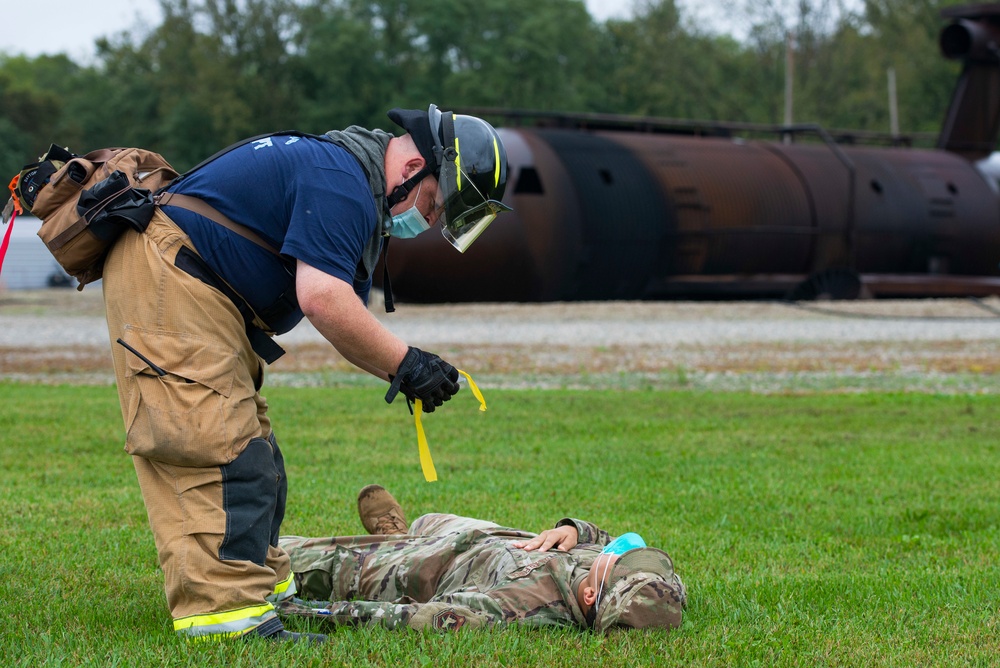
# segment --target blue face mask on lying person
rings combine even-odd
[[[629,532],[620,536],[604,547],[601,554],[611,554],[620,556],[631,550],[646,547],[644,539],[638,534],[633,532]],[[607,573],[611,568],[610,560],[605,560],[603,570],[599,575],[599,580],[600,584],[594,609],[599,608],[601,601]]]
[[[618,537],[603,548],[602,554],[610,554],[621,555],[633,549],[647,547],[643,539],[639,534],[633,532],[629,532]]]

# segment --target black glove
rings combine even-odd
[[[424,412],[433,412],[435,408],[451,398],[459,389],[458,381],[459,375],[456,369],[436,355],[426,352],[414,347],[409,347],[406,355],[400,364],[395,375],[390,375],[391,385],[385,397],[386,403],[392,403],[400,390],[411,402],[420,398]]]

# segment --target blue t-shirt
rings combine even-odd
[[[356,271],[366,244],[375,232],[381,218],[366,176],[358,161],[345,149],[329,141],[305,137],[278,135],[260,139],[230,151],[184,178],[170,191],[200,198],[230,219],[253,230],[282,253],[351,284],[360,298],[367,302],[372,280],[356,281]],[[230,230],[187,209],[167,205],[163,211],[188,234],[202,258],[260,313],[285,294],[295,297],[294,261],[289,263]],[[278,334],[289,331],[304,316],[299,308],[278,322],[267,322]]]

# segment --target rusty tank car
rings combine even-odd
[[[1000,199],[997,176],[985,165],[996,143],[1000,113],[1000,4],[945,9],[949,23],[940,34],[942,53],[965,63],[935,149],[856,144],[816,126],[772,127],[594,115],[506,113],[507,120],[534,119],[535,127],[500,127],[510,166],[505,202],[515,208],[498,219],[463,256],[436,233],[392,242],[388,258],[395,297],[408,302],[629,300],[687,298],[854,298],[860,296],[980,296],[1000,293]],[[771,141],[745,138],[773,131]],[[468,110],[483,116],[491,110]]]

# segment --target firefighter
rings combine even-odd
[[[387,401],[400,392],[430,412],[459,391],[457,369],[437,356],[406,344],[382,325],[366,308],[374,268],[389,237],[411,237],[437,225],[447,240],[463,252],[506,206],[500,203],[506,184],[506,153],[496,130],[479,118],[442,111],[432,104],[427,111],[394,109],[387,115],[406,132],[399,136],[355,126],[318,136],[289,133],[256,138],[214,157],[167,187],[145,232],[128,231],[114,244],[104,264],[103,289],[118,392],[126,431],[126,450],[132,457],[164,575],[166,596],[176,633],[193,639],[260,637],[297,640],[275,614],[274,603],[294,595],[295,584],[288,556],[277,543],[288,491],[283,458],[261,394],[265,366],[282,352],[270,336],[289,331],[305,316],[348,361],[390,383]]]

